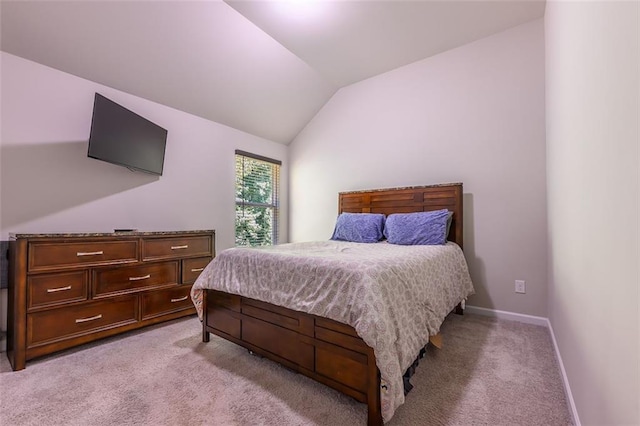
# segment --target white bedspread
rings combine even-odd
[[[430,335],[436,335],[445,317],[456,305],[474,292],[465,259],[459,246],[453,243],[442,246],[400,246],[386,243],[366,244],[335,241],[284,244],[260,248],[232,248],[219,253],[200,275],[193,287],[191,296],[202,319],[202,289],[214,289],[263,301],[291,309],[329,318],[352,326],[365,343],[374,349],[377,365],[381,373],[381,405],[384,422],[388,421],[405,399],[402,376],[428,341]]]

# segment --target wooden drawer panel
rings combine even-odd
[[[242,298],[242,313],[249,316],[289,329],[308,336],[313,337],[314,330],[313,319],[310,315],[292,310],[287,308],[277,306],[252,299]]]
[[[178,282],[178,262],[174,261],[130,267],[99,269],[94,270],[94,274],[92,286],[93,293],[93,297],[97,298],[122,294],[163,287],[176,286]]]
[[[360,338],[338,332],[328,329],[315,326],[315,336],[317,339],[343,347],[357,351],[366,351],[368,347]]]
[[[212,310],[208,307],[209,311],[207,317],[207,326],[214,328],[240,340],[241,334],[241,320],[233,314],[235,313],[224,308],[219,308]]]
[[[314,362],[314,346],[311,344],[306,344],[299,334],[293,331],[262,321],[244,316],[242,322],[242,340],[254,345],[305,368],[309,370],[313,370]]]
[[[137,313],[138,301],[137,296],[124,296],[103,301],[74,305],[33,313],[27,314],[27,346],[30,347],[55,341],[78,336],[102,330],[137,322]]]
[[[236,312],[240,312],[241,301],[241,297],[238,295],[229,294],[213,290],[206,290],[207,300],[207,306],[218,306],[226,308]]]
[[[60,304],[87,300],[88,296],[88,273],[85,269],[81,271],[63,273],[31,276],[27,278],[27,299],[28,309],[43,307],[48,307]]]
[[[257,308],[253,306],[243,304],[242,309],[242,313],[255,318],[274,324],[278,325],[282,327],[294,330],[298,329],[300,325],[299,319],[294,317],[281,315],[277,313]]]
[[[170,313],[188,309],[195,309],[190,297],[191,286],[186,285],[163,290],[143,293],[141,296],[142,302],[142,318],[143,320]]]
[[[200,258],[188,259],[183,260],[182,267],[182,284],[193,284],[197,278],[204,269],[210,262],[212,258],[210,257],[204,257]]]
[[[180,257],[194,257],[199,256],[203,257],[212,256],[212,236],[207,235],[205,236],[179,237],[150,239],[143,239],[142,244],[142,257],[144,261]]]
[[[316,372],[337,382],[345,385],[353,389],[358,390],[366,394],[367,390],[367,357],[363,354],[333,347],[330,351],[318,346],[316,349]]]
[[[38,271],[69,267],[82,267],[93,265],[134,262],[138,261],[138,244],[136,239],[129,241],[104,241],[69,243],[54,242],[50,243],[43,242],[31,243],[29,247],[29,258],[28,267],[29,271]]]
[[[327,319],[320,317],[316,317],[315,325],[327,329],[333,330],[341,333],[356,337],[358,336],[354,328],[346,324],[340,323]]]

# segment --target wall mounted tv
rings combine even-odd
[[[123,166],[129,169],[162,176],[167,134],[167,130],[101,95],[96,92],[94,102],[93,113],[88,151],[88,157]]]

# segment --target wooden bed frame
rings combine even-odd
[[[266,357],[367,404],[369,426],[383,424],[380,402],[380,375],[376,364],[373,350],[360,339],[352,327],[332,320],[292,310],[232,294],[206,289],[203,299],[203,341],[208,342],[212,333],[244,347],[257,354]],[[463,248],[463,222],[462,183],[449,184],[378,190],[346,192],[339,193],[339,212],[381,213],[385,214],[436,210],[445,208],[454,212],[449,238]]]

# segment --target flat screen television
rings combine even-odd
[[[96,92],[94,103],[88,151],[88,157],[123,166],[129,169],[162,176],[167,134],[167,130],[103,96]]]

